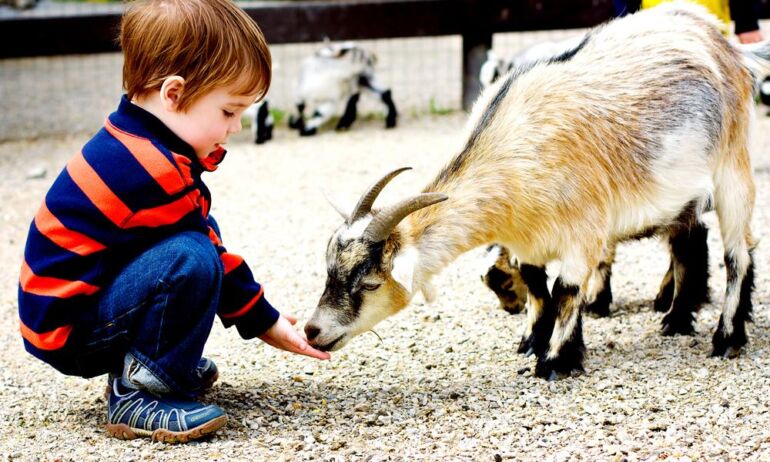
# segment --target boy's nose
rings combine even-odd
[[[237,133],[241,131],[242,129],[242,124],[240,118],[238,118],[230,128],[230,133]]]

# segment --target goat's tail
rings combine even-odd
[[[750,44],[742,44],[738,45],[739,50],[744,54],[744,61],[751,71],[755,78],[759,80],[764,79],[765,76],[770,75],[770,40],[758,43]]]

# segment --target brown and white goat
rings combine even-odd
[[[373,185],[329,241],[326,256],[328,278],[316,310],[304,330],[316,348],[333,351],[407,305],[418,290],[433,299],[431,279],[460,254],[491,242],[503,243],[520,259],[522,275],[529,288],[528,321],[522,344],[537,355],[535,375],[551,379],[582,370],[584,351],[581,314],[591,284],[619,241],[645,234],[684,239],[705,210],[716,210],[724,243],[727,286],[722,315],[713,337],[713,355],[734,355],[746,344],[745,321],[750,319],[753,278],[751,219],[755,192],[748,148],[749,125],[753,115],[753,71],[769,67],[770,45],[765,44],[751,51],[732,46],[720,33],[713,18],[702,8],[686,4],[667,4],[614,21],[589,33],[579,47],[552,60],[514,71],[485,90],[472,111],[466,145],[418,195],[383,209],[371,209],[378,192],[403,168],[390,173]],[[551,294],[546,285],[544,266],[555,259],[561,263]],[[674,311],[681,293],[681,275],[674,267]]]

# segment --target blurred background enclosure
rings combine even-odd
[[[354,40],[377,55],[377,76],[381,84],[392,89],[394,100],[401,115],[406,117],[450,112],[468,107],[478,93],[478,71],[490,48],[505,58],[530,45],[569,38],[612,16],[611,0],[343,0],[287,1],[238,2],[261,26],[270,44],[273,57],[273,83],[268,96],[271,108],[279,121],[294,107],[295,92],[301,61],[321,46],[323,40]],[[121,1],[2,0],[0,7],[0,141],[68,133],[93,132],[99,128],[105,115],[114,109],[122,92],[121,77],[122,58],[115,43],[116,29],[123,6]],[[359,113],[381,118],[384,109],[375,95],[363,93]],[[768,12],[768,1],[763,1],[763,12]],[[28,8],[13,7],[18,1]]]

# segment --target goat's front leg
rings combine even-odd
[[[583,343],[581,310],[584,304],[585,292],[588,286],[590,276],[589,265],[579,261],[572,261],[568,258],[563,261],[562,270],[553,287],[551,296],[555,318],[551,335],[546,349],[537,352],[538,356],[535,372],[536,376],[552,380],[569,376],[574,372],[582,372],[585,347]]]
[[[517,351],[528,356],[532,354],[539,355],[546,350],[555,318],[555,312],[547,285],[547,275],[544,267],[525,264],[520,264],[520,271],[521,276],[528,289],[527,300],[527,324]]]
[[[325,101],[319,105],[305,125],[300,131],[300,136],[310,136],[316,134],[319,128],[331,118],[335,114],[336,104],[332,101]]]
[[[336,130],[345,130],[351,127],[355,121],[357,117],[357,105],[360,97],[360,93],[355,93],[349,97],[348,101],[347,101],[345,110],[336,127]]]

